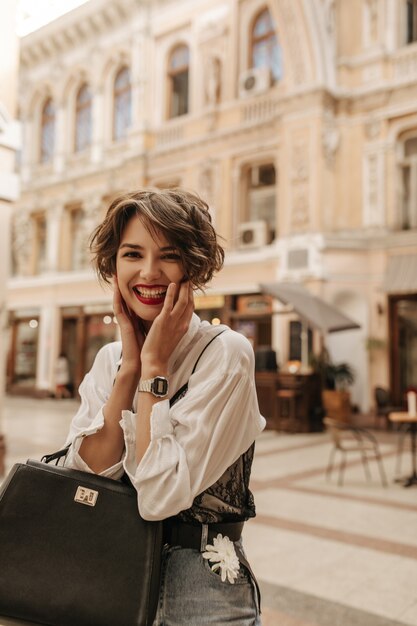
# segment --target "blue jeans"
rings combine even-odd
[[[223,626],[227,625],[244,626],[261,626],[258,602],[255,586],[248,571],[242,565],[238,577],[234,584],[222,581],[220,575],[212,571],[208,562],[198,550],[166,546],[163,553],[162,574],[159,606],[153,626]]]

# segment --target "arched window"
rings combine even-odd
[[[266,8],[259,13],[254,22],[252,31],[251,54],[251,66],[255,68],[262,67],[269,67],[274,81],[279,81],[282,77],[282,55],[281,48],[278,42],[274,24],[270,11]]]
[[[55,140],[55,108],[52,99],[48,98],[43,106],[41,118],[41,130],[40,153],[40,159],[43,164],[51,161],[53,157]]]
[[[417,132],[416,135],[408,138],[403,141],[401,148],[402,153],[399,165],[400,169],[401,208],[401,214],[399,224],[400,229],[404,230],[413,229],[417,229]]]
[[[113,127],[113,136],[116,141],[126,137],[128,128],[131,126],[132,117],[131,96],[131,85],[129,68],[123,67],[116,75],[114,86],[114,104]]]
[[[79,90],[77,95],[76,102],[75,129],[75,139],[74,148],[77,153],[84,150],[91,144],[92,136],[92,99],[90,90],[87,84],[83,84]]]
[[[172,118],[187,114],[189,110],[189,50],[186,45],[182,44],[174,48],[170,56],[168,69],[169,85],[169,117]]]

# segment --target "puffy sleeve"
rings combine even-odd
[[[117,365],[121,352],[121,343],[117,343],[107,344],[98,352],[91,370],[86,375],[79,388],[81,400],[80,408],[72,421],[66,443],[71,445],[65,461],[65,466],[88,472],[93,472],[80,455],[79,451],[83,438],[99,431],[104,425],[103,408],[109,398],[117,369]],[[104,470],[101,475],[117,479],[123,475],[123,458],[118,463]]]
[[[125,434],[126,455],[124,461],[124,467],[138,493],[138,507],[143,519],[153,520],[164,519],[190,507],[195,497],[214,483],[235,460],[248,449],[266,424],[259,411],[254,380],[254,360],[252,347],[243,336],[229,330],[217,338],[212,349],[207,350],[189,381],[188,392],[170,409],[168,399],[154,405],[151,415],[151,442],[138,466],[135,459],[135,432],[137,415],[129,411],[123,411],[121,424]]]

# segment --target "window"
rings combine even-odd
[[[406,40],[407,44],[417,41],[417,0],[406,0]]]
[[[402,145],[402,157],[400,163],[400,177],[401,199],[401,211],[399,224],[400,230],[417,229],[417,135],[404,141]]]
[[[273,240],[276,233],[276,174],[274,165],[270,163],[266,164],[249,167],[247,175],[248,196],[247,214],[248,221],[264,221],[268,224],[269,240]]]
[[[46,217],[44,213],[40,213],[33,216],[33,228],[34,232],[33,247],[33,273],[38,274],[43,273],[47,268],[47,228]]]
[[[281,48],[278,41],[273,20],[269,10],[265,9],[259,13],[254,22],[252,33],[251,58],[251,67],[256,68],[269,67],[274,81],[279,81],[282,77],[282,55]]]
[[[55,135],[55,108],[50,97],[45,103],[42,110],[41,123],[41,134],[40,159],[42,163],[46,163],[52,160],[54,151]]]
[[[189,109],[189,50],[187,46],[182,44],[176,47],[172,52],[169,61],[169,115],[171,119],[188,113]]]
[[[74,148],[77,153],[84,150],[91,145],[92,135],[92,101],[90,89],[87,84],[83,84],[79,90],[77,95],[76,102],[75,129],[75,143]]]
[[[302,339],[303,327],[301,321],[289,321],[289,361],[302,361]],[[307,330],[307,339],[308,357],[310,357],[312,353],[313,334],[309,327]]]
[[[118,73],[115,79],[114,88],[114,107],[113,130],[113,136],[116,141],[125,138],[127,134],[127,131],[131,125],[132,118],[131,93],[130,72],[127,67],[123,67]]]

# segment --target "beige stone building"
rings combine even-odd
[[[217,228],[227,242],[226,266],[196,305],[206,319],[220,318],[251,337],[255,347],[272,345],[281,364],[299,358],[301,329],[296,316],[261,294],[260,283],[298,282],[357,321],[361,328],[324,337],[335,360],[348,361],[357,372],[352,399],[363,411],[371,407],[374,386],[390,387],[397,402],[407,387],[417,384],[417,0],[91,0],[85,4],[21,40],[20,113],[24,134],[21,161],[22,196],[14,215],[13,276],[9,283],[10,341],[8,380],[11,389],[46,391],[54,390],[54,364],[60,351],[67,353],[73,383],[78,385],[99,346],[118,334],[111,312],[111,294],[99,287],[88,264],[85,240],[114,193],[144,185],[166,186],[181,185],[197,190],[209,201]],[[313,331],[312,350],[320,346],[319,332]]]
[[[16,120],[17,100],[17,74],[19,58],[18,40],[14,30],[15,20],[16,2],[12,1],[0,5],[0,22],[2,26],[2,36],[0,42],[0,189],[0,338],[0,477],[4,470],[4,444],[2,419],[5,384],[5,357],[7,350],[8,339],[7,332],[7,312],[6,305],[7,289],[6,285],[9,273],[10,243],[10,234],[12,203],[17,199],[19,192],[19,179],[15,166],[16,162],[15,155],[20,146],[20,127]]]

